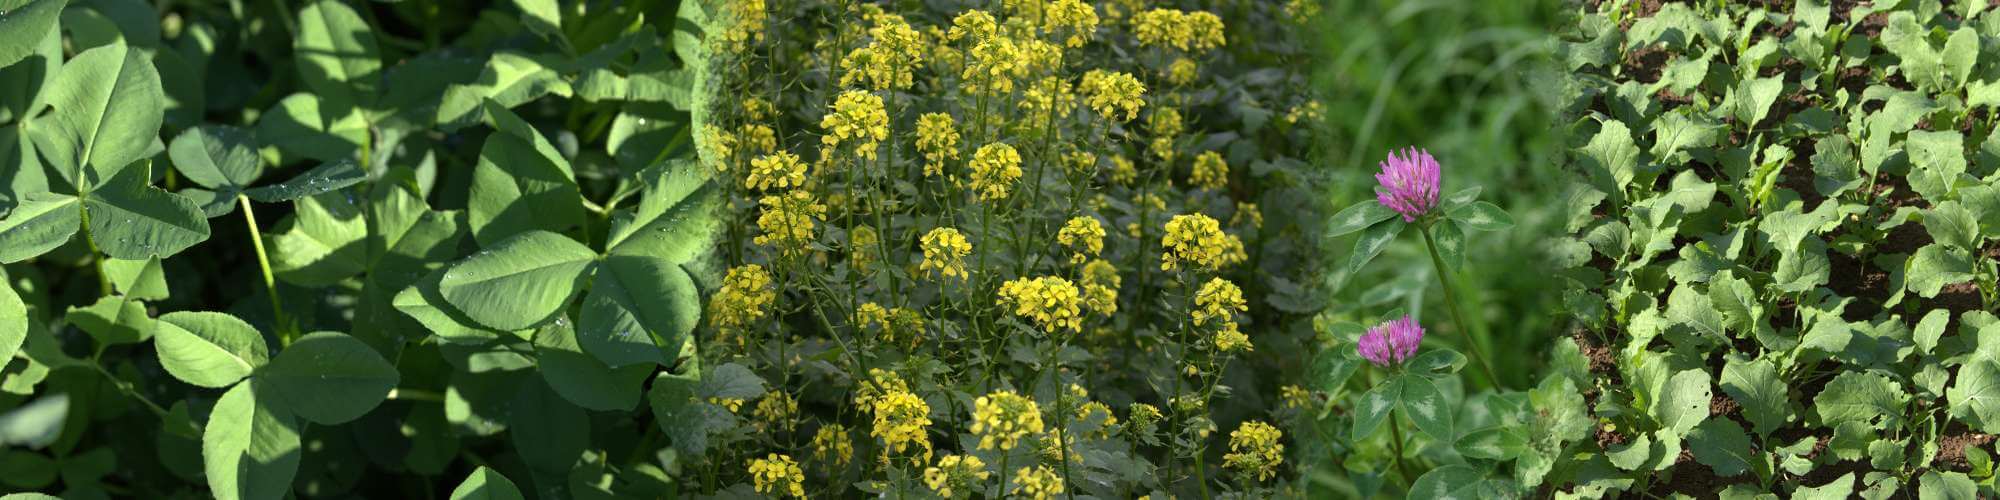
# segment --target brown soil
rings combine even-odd
[[[1672,58],[1673,54],[1663,48],[1648,46],[1627,52],[1623,64],[1625,73],[1633,79],[1642,83],[1650,84],[1658,81],[1666,65]]]
[[[1995,436],[1990,434],[1968,433],[1945,435],[1940,441],[1940,447],[1936,463],[1941,467],[1949,470],[1964,471],[1969,469],[1970,465],[1965,456],[1965,447],[1983,447],[1995,441]]]
[[[1633,23],[1638,19],[1649,17],[1659,12],[1665,3],[1665,0],[1640,0],[1637,4],[1626,7],[1632,9],[1620,24],[1621,31],[1628,30]]]
[[[1871,319],[1881,311],[1881,305],[1893,292],[1889,288],[1889,273],[1862,262],[1855,257],[1839,252],[1828,252],[1831,265],[1831,274],[1828,287],[1840,295],[1857,299],[1846,307],[1843,318],[1849,321],[1862,321]]]
[[[1726,394],[1719,392],[1712,395],[1710,410],[1711,417],[1729,415],[1740,412],[1741,408],[1739,404]]]

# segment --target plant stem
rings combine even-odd
[[[1437,273],[1448,309],[1463,335],[1472,357],[1493,387],[1501,387],[1500,381],[1490,367],[1481,351],[1477,341],[1473,336],[1470,324],[1466,322],[1462,314],[1450,280],[1449,273],[1438,251],[1428,225],[1418,225]]]
[[[1397,410],[1391,407],[1389,426],[1392,433],[1392,447],[1395,455],[1394,462],[1398,472],[1406,482],[1413,486],[1413,478],[1405,466],[1403,458],[1404,453],[1403,440],[1400,430],[1400,421]]]
[[[263,242],[260,229],[256,221],[251,201],[245,195],[239,194],[237,197],[243,212],[260,268],[261,274],[272,306],[274,317],[273,321],[282,345],[288,345],[292,342],[293,332],[284,313]]]
[[[104,268],[104,256],[99,252],[90,229],[91,225],[90,210],[81,210],[81,233],[92,260],[100,287],[101,296],[110,296],[113,292],[113,287]],[[84,192],[78,206],[87,201],[88,193]]]

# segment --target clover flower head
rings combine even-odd
[[[1389,321],[1368,329],[1357,342],[1357,351],[1362,357],[1379,366],[1386,366],[1402,363],[1415,353],[1424,335],[1424,330],[1411,316],[1406,315],[1401,318]]]
[[[1404,150],[1401,158],[1393,150],[1384,162],[1380,162],[1381,172],[1375,176],[1380,184],[1378,191],[1378,202],[1402,215],[1405,222],[1414,222],[1434,209],[1438,205],[1441,167],[1429,152],[1412,147]]]

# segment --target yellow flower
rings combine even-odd
[[[721,39],[725,48],[733,52],[741,52],[750,42],[760,42],[764,40],[764,28],[768,17],[763,0],[733,0],[723,6],[722,10],[727,19],[733,19],[733,23],[726,28]]]
[[[1000,298],[1014,305],[1014,315],[1032,320],[1044,331],[1052,334],[1061,329],[1066,329],[1073,333],[1081,331],[1081,292],[1072,282],[1059,277],[1040,277],[1032,279],[1020,278],[1003,283],[999,291]]]
[[[1193,35],[1191,28],[1186,22],[1186,13],[1175,9],[1156,8],[1138,14],[1132,18],[1134,33],[1142,46],[1157,47],[1172,47],[1185,51],[1192,42]]]
[[[1196,157],[1190,179],[1191,184],[1202,189],[1219,190],[1227,188],[1229,180],[1229,167],[1219,153],[1212,151],[1206,151]]]
[[[992,143],[981,147],[975,152],[970,163],[971,173],[971,188],[975,193],[975,199],[982,202],[1005,199],[1009,194],[1011,186],[1024,173],[1020,167],[1021,159],[1015,148],[1005,143]]]
[[[1184,130],[1182,116],[1178,108],[1168,106],[1163,107],[1155,107],[1149,116],[1147,124],[1150,132],[1159,137],[1171,137],[1179,135]]]
[[[751,96],[743,99],[741,103],[743,115],[750,120],[757,121],[765,120],[776,116],[776,108],[771,102],[756,96]]]
[[[851,460],[853,450],[847,428],[839,423],[823,425],[815,434],[813,441],[814,452],[815,458],[838,467],[846,466]]]
[[[1159,409],[1153,405],[1142,403],[1131,403],[1128,408],[1128,415],[1130,423],[1127,429],[1139,436],[1145,436],[1153,434],[1157,429],[1157,424],[1162,420],[1163,415]]]
[[[924,257],[919,266],[920,270],[926,271],[928,276],[965,279],[970,277],[965,268],[964,258],[972,252],[972,245],[955,228],[935,228],[924,235],[920,242]]]
[[[1284,119],[1288,124],[1295,124],[1301,121],[1312,122],[1316,122],[1321,118],[1323,111],[1322,106],[1318,100],[1310,100],[1302,105],[1295,105],[1288,111]]]
[[[865,272],[875,259],[875,252],[879,250],[879,235],[872,226],[858,226],[849,231],[849,257],[856,270]]]
[[[723,408],[732,413],[738,412],[744,400],[739,398],[728,398],[712,397],[708,399],[709,403]]]
[[[868,302],[860,305],[856,313],[855,323],[861,327],[875,330],[883,343],[906,345],[914,347],[921,338],[924,326],[922,316],[916,312],[902,308],[885,308],[873,302]]]
[[[1312,406],[1312,396],[1311,392],[1298,385],[1286,385],[1281,388],[1281,398],[1283,402],[1283,407],[1295,409],[1304,409]]]
[[[771,288],[771,277],[762,266],[755,264],[745,264],[728,270],[721,287],[710,299],[708,310],[711,324],[726,335],[741,333],[756,321],[764,317],[766,306],[775,301],[776,293]]]
[[[978,41],[972,48],[968,55],[970,59],[961,74],[961,85],[968,93],[1003,94],[1012,91],[1015,75],[1026,70],[1021,64],[1025,55],[1013,40],[1006,37],[992,36]]]
[[[1097,163],[1097,156],[1093,153],[1088,151],[1076,150],[1063,155],[1063,163],[1071,170],[1081,173],[1090,173],[1094,170]]]
[[[980,438],[979,450],[1012,450],[1022,437],[1038,434],[1043,431],[1043,423],[1038,406],[1033,400],[1010,391],[1001,390],[975,399],[974,422],[970,429],[973,434]]]
[[[1200,288],[1195,297],[1196,307],[1191,313],[1192,321],[1197,326],[1205,325],[1210,321],[1233,322],[1235,313],[1247,311],[1247,304],[1239,287],[1227,280],[1219,277],[1210,280]]]
[[[736,136],[736,146],[742,154],[766,154],[776,151],[776,139],[774,131],[768,125],[758,124],[747,124],[739,127]]]
[[[955,499],[975,491],[990,475],[983,462],[978,457],[969,455],[947,455],[940,458],[936,466],[927,468],[924,473],[925,484],[940,496]]]
[[[1109,72],[1101,70],[1093,70],[1086,73],[1082,79],[1083,92],[1087,95],[1086,103],[1101,116],[1114,120],[1125,121],[1135,118],[1139,110],[1143,105],[1143,96],[1146,90],[1143,84],[1130,74],[1122,72]]]
[[[1018,496],[1040,500],[1048,500],[1056,497],[1064,492],[1064,485],[1057,472],[1046,466],[1037,466],[1032,468],[1024,467],[1017,470],[1014,482],[1019,485]]]
[[[895,392],[908,392],[908,385],[896,373],[878,368],[869,368],[869,374],[872,384],[868,383],[859,384],[856,388],[853,400],[855,406],[863,408],[873,408],[874,402],[881,394]],[[877,387],[882,388],[878,393]]]
[[[757,222],[764,234],[755,237],[754,242],[759,245],[770,245],[779,249],[786,255],[803,253],[814,238],[815,219],[822,217],[827,207],[816,202],[810,193],[803,190],[795,190],[785,194],[766,196],[759,200],[763,210]]]
[[[803,473],[799,466],[789,456],[774,453],[765,458],[752,460],[747,468],[753,477],[755,491],[759,493],[802,498],[806,497],[803,487]]]
[[[1080,47],[1090,40],[1099,22],[1099,18],[1094,7],[1080,0],[1054,0],[1047,4],[1043,17],[1043,29],[1052,34],[1062,30],[1070,35],[1063,42],[1067,47]]]
[[[1058,242],[1072,250],[1071,263],[1080,263],[1101,253],[1106,232],[1097,218],[1089,216],[1079,216],[1071,219],[1060,229],[1057,236]]]
[[[1238,323],[1232,322],[1222,323],[1222,328],[1215,333],[1211,342],[1219,352],[1232,352],[1240,350],[1252,350],[1252,346],[1248,337],[1240,331]]]
[[[1056,117],[1067,116],[1075,106],[1076,98],[1072,85],[1066,79],[1050,76],[1041,79],[1024,89],[1017,106],[1028,113],[1025,118],[1015,121],[1016,126],[1032,130],[1039,129]]]
[[[853,141],[860,156],[869,160],[875,159],[878,142],[888,138],[888,120],[881,97],[870,92],[858,90],[848,90],[840,95],[832,107],[832,111],[823,117],[820,126],[828,131],[821,141],[829,148],[837,148],[842,142]]]
[[[698,144],[706,144],[715,154],[714,158],[709,159],[714,164],[710,165],[718,172],[728,172],[730,165],[730,160],[734,155],[737,141],[734,135],[725,131],[720,127],[710,125],[700,127],[700,133],[697,138]]]
[[[1162,271],[1173,271],[1185,265],[1191,265],[1196,269],[1213,272],[1227,266],[1240,262],[1246,258],[1241,241],[1234,236],[1223,232],[1218,221],[1202,213],[1174,216],[1166,225],[1161,244],[1164,249],[1161,267]]]
[[[945,160],[959,158],[959,153],[957,145],[960,137],[951,114],[938,112],[921,115],[916,122],[917,137],[916,146],[926,159],[924,170],[926,176],[938,175],[943,172]]]
[[[1043,436],[1039,444],[1038,452],[1042,463],[1062,464],[1066,458],[1069,463],[1080,466],[1083,461],[1078,453],[1074,434],[1065,433],[1058,438],[1057,434],[1052,432]]]
[[[1149,141],[1148,147],[1148,151],[1162,163],[1172,163],[1177,155],[1175,148],[1174,138],[1169,136],[1156,137]]]
[[[1082,268],[1082,292],[1084,300],[1084,306],[1104,317],[1109,317],[1115,314],[1118,308],[1117,297],[1122,280],[1113,264],[1103,259],[1093,259]]]
[[[1112,168],[1110,172],[1110,180],[1116,184],[1125,185],[1130,185],[1136,181],[1137,174],[1136,169],[1133,163],[1123,155],[1116,155],[1111,158],[1112,164]]]
[[[1248,421],[1231,433],[1230,446],[1231,453],[1225,455],[1224,460],[1225,467],[1236,470],[1247,478],[1254,476],[1260,481],[1269,479],[1283,461],[1284,446],[1278,442],[1282,437],[1282,432],[1269,424],[1259,421]]]
[[[873,400],[874,426],[871,434],[883,441],[885,454],[889,452],[902,453],[913,444],[923,449],[924,460],[928,460],[931,453],[931,446],[927,433],[928,426],[932,423],[928,416],[930,408],[923,400],[906,391],[893,391]]]
[[[806,167],[797,156],[785,151],[780,151],[775,154],[767,155],[752,160],[749,174],[744,180],[745,189],[760,190],[783,189],[803,186],[805,181]]]
[[[995,37],[998,32],[998,25],[994,17],[988,12],[976,9],[967,11],[954,18],[952,27],[947,34],[947,40],[954,41],[968,38],[976,44]]]
[[[1285,5],[1283,10],[1287,18],[1298,24],[1306,24],[1319,14],[1321,6],[1319,0],[1289,0]]]
[[[867,32],[871,39],[870,45],[852,50],[841,64],[847,71],[841,76],[840,84],[846,86],[862,83],[874,90],[907,89],[913,84],[913,71],[921,62],[923,54],[927,50],[923,35],[908,25],[901,16],[883,15],[876,18],[877,24]]]
[[[1224,33],[1224,26],[1219,17],[1212,13],[1204,11],[1198,11],[1186,14],[1184,21],[1191,36],[1190,45],[1197,53],[1220,47],[1226,44]]]
[[[797,401],[786,392],[773,390],[766,393],[764,397],[760,399],[753,414],[756,418],[755,425],[761,429],[782,429],[789,431],[795,428],[797,415],[799,411]]]
[[[1174,85],[1185,86],[1192,84],[1198,75],[1198,67],[1193,60],[1186,58],[1178,58],[1168,65],[1167,76],[1168,82]]]
[[[1232,225],[1238,225],[1246,222],[1254,229],[1262,227],[1263,219],[1258,205],[1254,203],[1237,202],[1236,206],[1237,210],[1232,216],[1230,223]]]

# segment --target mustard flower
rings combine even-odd
[[[873,400],[874,425],[871,434],[884,442],[884,452],[902,453],[912,445],[922,448],[925,461],[931,455],[931,446],[926,430],[932,422],[929,418],[930,407],[922,399],[907,391],[899,390],[887,393]]]
[[[1171,137],[1179,135],[1184,129],[1182,115],[1178,108],[1170,106],[1156,106],[1149,115],[1147,125],[1150,132],[1154,135],[1160,137]]]
[[[1186,86],[1192,84],[1198,76],[1198,66],[1193,60],[1184,57],[1175,59],[1167,68],[1167,79],[1169,83],[1179,86]]]
[[[869,368],[870,383],[857,384],[852,401],[856,407],[872,409],[876,400],[884,394],[896,392],[909,392],[907,383],[894,372],[876,368]]]
[[[1012,184],[1022,176],[1021,159],[1014,147],[1005,143],[992,143],[981,147],[975,151],[970,164],[971,174],[970,187],[975,193],[975,199],[982,202],[1005,199],[1009,194]]]
[[[776,106],[769,101],[757,96],[745,97],[741,102],[743,115],[750,120],[756,121],[760,121],[776,117]]]
[[[1228,280],[1218,277],[1210,280],[1197,291],[1195,298],[1196,307],[1191,313],[1192,322],[1198,326],[1204,325],[1211,321],[1233,322],[1236,313],[1247,311],[1247,304],[1239,287]]]
[[[998,32],[998,24],[994,17],[986,11],[974,9],[965,12],[955,17],[946,38],[950,41],[958,41],[962,39],[969,39],[976,44],[994,38]]]
[[[1224,25],[1220,18],[1214,14],[1206,11],[1195,11],[1185,15],[1183,21],[1187,26],[1190,48],[1197,52],[1203,52],[1225,45]]]
[[[1232,215],[1230,225],[1238,225],[1247,223],[1251,228],[1256,229],[1261,228],[1263,223],[1263,217],[1259,207],[1256,203],[1236,202],[1236,212]]]
[[[1013,305],[1013,313],[1017,316],[1031,320],[1044,331],[1052,334],[1065,328],[1073,333],[1081,331],[1081,292],[1071,281],[1058,277],[1039,277],[1031,279],[1023,278],[1011,280],[1002,284],[998,294],[1002,300]]]
[[[1193,34],[1186,20],[1186,13],[1175,9],[1155,8],[1138,14],[1132,18],[1134,34],[1142,46],[1155,47],[1172,47],[1185,51],[1192,42]]]
[[[806,167],[797,156],[785,151],[780,151],[773,154],[763,156],[752,160],[750,170],[743,183],[746,189],[760,190],[788,189],[801,186],[805,183]]]
[[[811,194],[803,190],[795,190],[785,194],[765,196],[759,200],[763,211],[756,222],[763,233],[752,240],[759,245],[768,245],[778,248],[786,255],[803,253],[814,238],[815,219],[823,217],[827,207],[818,203]]]
[[[970,277],[963,259],[972,252],[972,246],[960,232],[953,228],[935,228],[924,235],[920,241],[923,257],[918,269],[926,271],[927,276],[964,279]]]
[[[832,111],[824,116],[820,124],[828,133],[821,140],[829,148],[837,148],[842,142],[853,141],[860,156],[869,160],[875,160],[878,142],[888,138],[888,119],[881,97],[870,92],[859,90],[847,90],[840,95],[832,107]]]
[[[1247,421],[1231,433],[1230,446],[1231,453],[1224,455],[1224,466],[1237,471],[1246,478],[1254,476],[1259,481],[1266,480],[1275,474],[1278,467],[1283,462],[1284,446],[1280,443],[1282,432],[1269,424],[1259,421]]]
[[[795,428],[799,410],[796,399],[784,391],[773,390],[766,393],[759,401],[753,413],[756,427],[767,430],[780,429],[789,431]]]
[[[855,323],[861,327],[874,330],[882,342],[889,344],[915,346],[922,336],[924,325],[922,316],[914,311],[900,307],[886,308],[874,302],[867,302],[859,306],[856,314]]]
[[[710,397],[707,401],[711,404],[721,407],[732,413],[738,413],[742,404],[745,400],[740,398],[732,398]]]
[[[1164,249],[1161,267],[1162,271],[1173,271],[1185,265],[1191,265],[1197,269],[1212,272],[1246,259],[1241,241],[1234,236],[1223,232],[1218,221],[1203,214],[1176,215],[1167,222],[1161,244]]]
[[[1115,120],[1126,121],[1135,118],[1139,110],[1143,105],[1144,85],[1129,73],[1093,70],[1085,73],[1082,79],[1083,92],[1087,95],[1086,103],[1101,116]]]
[[[1137,181],[1137,173],[1136,168],[1132,161],[1121,155],[1111,156],[1112,167],[1110,171],[1110,180],[1114,183],[1122,185],[1130,185]]]
[[[1016,120],[1015,124],[1019,127],[1030,130],[1039,130],[1055,117],[1067,116],[1075,108],[1076,97],[1071,84],[1064,78],[1050,76],[1039,79],[1025,88],[1017,106],[1027,113],[1024,119]]]
[[[1063,162],[1068,169],[1080,173],[1089,173],[1093,171],[1097,163],[1097,155],[1091,152],[1080,150],[1074,150],[1063,155]]]
[[[846,86],[861,83],[874,90],[908,89],[913,83],[914,70],[921,62],[926,49],[923,35],[908,25],[901,16],[884,15],[878,17],[878,23],[868,31],[871,41],[869,45],[852,50],[841,64],[847,71],[841,77],[840,84]]]
[[[1047,466],[1036,466],[1032,468],[1025,467],[1018,469],[1013,483],[1018,486],[1018,496],[1038,500],[1048,500],[1054,498],[1063,493],[1065,487],[1059,474]]]
[[[796,462],[786,455],[772,453],[765,458],[751,460],[748,467],[749,472],[753,477],[755,491],[764,494],[802,498],[806,497],[803,487],[804,474]]]
[[[853,450],[847,427],[837,423],[823,425],[815,434],[813,441],[814,455],[817,459],[841,468],[851,462]]]
[[[947,455],[940,458],[936,466],[927,468],[924,473],[925,484],[941,497],[952,499],[962,498],[977,490],[982,483],[990,477],[985,464],[978,457],[969,455]]]
[[[1412,147],[1403,151],[1403,156],[1399,157],[1392,151],[1385,160],[1379,164],[1381,171],[1375,177],[1378,181],[1378,203],[1399,213],[1405,222],[1414,222],[1436,208],[1439,199],[1441,170],[1439,163],[1426,151]]]
[[[940,175],[943,171],[945,161],[959,158],[958,143],[960,136],[952,116],[946,113],[921,114],[916,123],[917,138],[916,146],[926,159],[924,170],[926,176]]]
[[[1094,259],[1084,265],[1081,273],[1082,291],[1085,307],[1105,317],[1113,316],[1118,310],[1118,293],[1122,280],[1115,266],[1105,259]]]
[[[750,43],[763,41],[765,26],[768,16],[764,0],[731,0],[723,6],[722,12],[733,21],[724,31],[721,39],[725,48],[732,52],[741,52]]]
[[[1128,430],[1139,436],[1145,436],[1153,434],[1157,429],[1157,425],[1163,418],[1162,412],[1155,406],[1143,403],[1133,403],[1128,406]]]
[[[1099,23],[1099,18],[1094,7],[1080,0],[1054,0],[1047,2],[1043,17],[1043,29],[1051,33],[1064,32],[1069,35],[1064,41],[1064,45],[1072,48],[1084,46],[1094,34]]]
[[[766,315],[765,308],[775,301],[776,293],[771,287],[771,277],[762,266],[755,264],[746,264],[728,270],[720,288],[710,299],[708,310],[711,324],[726,335],[742,333],[752,324]]]
[[[875,260],[875,255],[879,248],[879,235],[873,227],[867,226],[858,226],[849,231],[849,243],[848,248],[850,261],[856,270],[866,272]]]
[[[1286,385],[1281,388],[1280,393],[1284,408],[1295,409],[1304,409],[1309,408],[1312,404],[1312,395],[1310,391],[1298,385]]]
[[[961,74],[962,86],[968,93],[983,94],[1003,94],[1012,91],[1016,75],[1025,71],[1021,61],[1027,56],[1011,38],[994,36],[977,42],[968,54],[969,60]]]
[[[1097,218],[1090,216],[1078,216],[1069,220],[1059,231],[1057,238],[1059,243],[1071,250],[1072,254],[1071,263],[1081,263],[1101,253],[1106,232]]]
[[[1033,400],[1010,391],[1001,390],[975,399],[974,422],[970,429],[973,434],[979,438],[979,449],[1008,451],[1013,449],[1021,438],[1041,433],[1044,427],[1038,405]]]
[[[1191,184],[1202,189],[1215,190],[1221,190],[1227,188],[1228,183],[1229,167],[1219,153],[1212,151],[1206,151],[1196,157],[1190,179]]]
[[[1370,328],[1358,339],[1356,349],[1361,356],[1377,366],[1388,366],[1402,363],[1415,353],[1425,334],[1424,330],[1409,314],[1400,318],[1389,321]]]
[[[777,140],[774,131],[768,125],[760,124],[746,124],[738,128],[736,135],[736,145],[740,152],[746,154],[766,154],[776,151]]]

